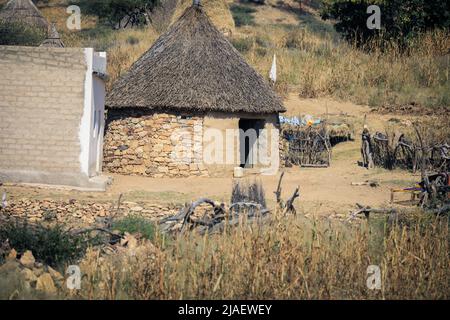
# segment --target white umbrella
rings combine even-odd
[[[272,66],[270,72],[269,77],[271,80],[271,81],[275,83],[276,82],[277,74],[276,57],[276,55],[274,54]]]

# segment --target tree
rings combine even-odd
[[[26,24],[22,23],[16,23],[6,22],[0,21],[0,45],[25,46],[37,46],[41,44],[45,39],[47,35],[44,31],[38,28],[34,28]]]
[[[336,19],[337,21],[335,28],[339,32],[348,40],[360,45],[376,37],[380,37],[384,40],[394,40],[401,43],[406,43],[409,38],[414,37],[417,33],[437,28],[450,29],[450,1],[407,0],[325,0],[322,9],[322,19]],[[366,23],[370,14],[367,14],[367,8],[371,5],[378,5],[381,10],[381,30],[367,28]]]
[[[79,0],[79,5],[83,7],[87,12],[96,15],[103,21],[115,28],[123,28],[147,24],[151,23],[149,15],[159,3],[159,0]]]

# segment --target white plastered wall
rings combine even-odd
[[[101,146],[103,142],[104,120],[104,102],[105,88],[103,79],[106,72],[106,52],[97,53],[91,48],[85,48],[84,52],[87,66],[84,87],[84,101],[83,114],[79,128],[80,152],[80,168],[82,173],[89,177],[91,177],[101,173],[102,150]],[[98,131],[94,135],[94,129]]]

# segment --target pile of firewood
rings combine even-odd
[[[196,229],[200,234],[222,232],[227,227],[235,226],[245,221],[260,221],[265,219],[270,210],[262,207],[259,204],[250,202],[234,203],[227,207],[224,203],[219,203],[207,198],[202,198],[183,207],[178,214],[163,219],[159,222],[160,226],[160,230],[164,233],[182,233]],[[208,210],[200,217],[195,214],[197,208],[204,204],[209,204],[212,210]]]
[[[438,173],[426,175],[423,176],[422,180],[419,184],[422,190],[420,197],[419,205],[423,208],[433,210],[437,210],[436,213],[440,214],[445,212],[450,211],[450,173],[446,172],[441,172],[443,173]]]
[[[417,139],[413,140],[404,134],[400,134],[398,138],[394,135],[390,136],[386,133],[376,132],[373,136],[369,133],[368,129],[364,129],[362,136],[362,146],[361,151],[363,159],[363,165],[368,168],[376,166],[391,170],[397,168],[411,170],[414,172],[424,170],[439,172],[444,171],[450,171],[450,145],[447,143],[428,141],[424,142],[418,130],[416,130]]]
[[[442,172],[444,173],[424,174],[422,172],[423,177],[417,188],[413,189],[420,192],[418,206],[426,212],[437,216],[450,215],[450,173]],[[363,214],[368,220],[371,214],[385,214],[389,215],[388,223],[392,223],[398,220],[399,209],[393,208],[372,208],[368,206],[364,206],[360,204],[356,204],[358,210],[351,212],[347,221],[350,221]],[[409,212],[405,209],[402,209],[402,212]],[[412,211],[416,211],[415,207]]]
[[[285,141],[287,141],[287,146],[284,157],[287,165],[298,165],[304,167],[328,167],[331,162],[331,144],[329,135],[325,124],[314,126],[286,126],[282,127],[282,136]]]
[[[245,223],[262,223],[271,217],[269,215],[275,211],[267,208],[263,189],[260,183],[248,183],[238,181],[234,183],[230,206],[223,203],[216,202],[210,199],[202,198],[194,202],[185,205],[176,215],[165,218],[159,222],[160,230],[164,233],[183,233],[187,231],[196,231],[201,234],[210,233],[210,234],[223,232],[226,228],[236,226]],[[297,187],[292,196],[288,198],[285,202],[281,199],[281,184],[284,173],[282,173],[275,193],[278,207],[276,210],[284,215],[291,214],[296,214],[294,203],[295,199],[299,197],[299,188]],[[209,206],[210,210],[202,210],[200,215],[195,211],[205,205]]]

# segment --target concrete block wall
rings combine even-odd
[[[80,123],[83,115],[85,84],[87,66],[84,48],[47,48],[0,46],[0,181],[27,182],[69,185],[78,184],[75,180],[80,179]]]

